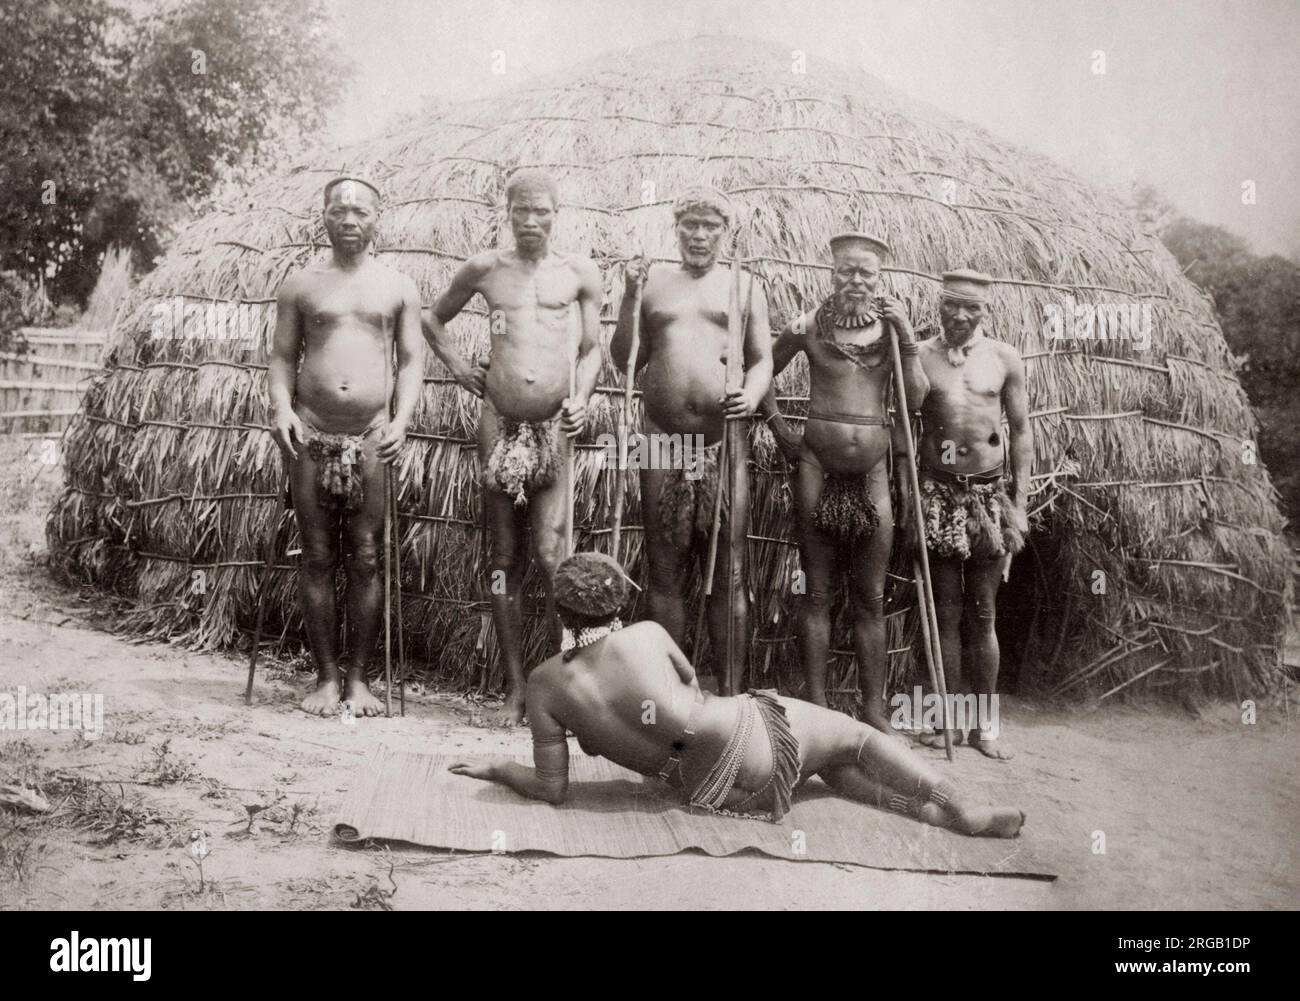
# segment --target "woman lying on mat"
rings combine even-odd
[[[725,698],[701,692],[692,666],[666,631],[654,621],[643,621],[623,629],[617,616],[628,600],[626,576],[616,561],[598,553],[579,553],[562,562],[554,578],[555,600],[565,628],[565,651],[536,667],[528,679],[526,701],[533,742],[534,768],[505,759],[451,764],[454,773],[503,783],[524,796],[559,804],[566,798],[569,783],[567,733],[573,732],[583,750],[645,775],[656,775],[684,793],[690,804],[721,813],[778,820],[789,810],[794,787],[815,773],[841,795],[970,835],[1015,837],[1025,820],[1022,810],[974,805],[946,780],[894,740],[844,714],[767,691]]]

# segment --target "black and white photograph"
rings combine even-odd
[[[1300,5],[1290,0],[866,0],[3,0],[0,25],[0,912],[280,912],[262,937],[308,911],[535,911],[1282,912],[1300,905],[1296,577],[1300,502]],[[1146,972],[1236,979],[1262,971],[1248,938],[1225,914],[1146,935],[1116,919],[1089,960],[1117,979]],[[22,960],[41,975],[107,972],[147,981],[163,940],[104,939],[83,919]]]

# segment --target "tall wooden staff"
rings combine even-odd
[[[747,421],[732,419],[726,422],[728,491],[729,564],[728,562],[726,661],[729,682],[734,680],[735,587],[738,567],[742,565],[742,555],[746,547],[747,525],[741,525],[739,539],[737,533],[736,499],[742,488],[742,477],[747,475],[744,444],[748,430]],[[729,312],[728,346],[726,368],[726,393],[742,388],[744,373],[743,356],[746,325],[752,313],[754,282],[752,275],[745,307],[741,310],[743,271],[738,253],[739,243],[738,239],[733,256],[732,308]]]
[[[697,615],[692,661],[698,664],[701,657],[704,641],[704,623],[708,604],[712,591],[720,529],[722,501],[724,485],[721,479],[721,471],[728,468],[729,450],[729,434],[724,433],[719,458],[720,477],[715,492],[704,580],[704,589]]]
[[[566,448],[566,509],[565,548],[566,556],[574,554],[574,520],[576,457],[575,439],[565,434]],[[568,398],[571,404],[576,394],[576,371],[578,350],[580,342],[582,320],[580,311],[577,318],[578,339],[574,334],[574,316],[575,308],[571,304],[569,312]]]
[[[393,517],[392,502],[392,465],[385,463],[384,480],[385,485],[383,542],[384,550],[383,566],[384,580],[384,656],[386,717],[392,717],[391,683],[392,679],[391,650],[392,639],[391,624],[392,600],[391,590],[392,580],[392,523]],[[384,347],[385,437],[391,426],[392,400],[392,350],[386,334]]]
[[[401,540],[400,525],[397,521],[398,515],[399,475],[397,469],[390,465],[386,472],[386,507],[393,512],[392,516],[396,530],[393,534],[393,562],[395,566],[395,588],[394,601],[396,613],[396,625],[398,657],[399,705],[400,715],[405,716],[405,680],[406,666],[404,646],[404,626],[401,589],[402,574],[401,563]],[[395,356],[391,361],[395,363]]]
[[[911,505],[917,537],[917,555],[912,559],[919,609],[923,618],[923,631],[927,664],[933,689],[939,694],[946,755],[949,761],[953,759],[952,735],[949,726],[947,696],[941,649],[938,644],[939,632],[929,565],[924,522],[920,506],[920,493],[915,444],[912,432],[897,331],[890,322],[890,340],[897,400],[906,448],[906,465],[912,501]]]
[[[630,352],[624,375],[624,391],[621,421],[619,430],[617,484],[615,491],[611,548],[613,558],[621,563],[621,532],[627,486],[626,481],[629,441],[631,431],[634,393],[634,382],[636,363],[639,352],[641,314],[641,304],[647,269],[643,263],[641,272],[638,276],[633,297],[633,313]],[[640,259],[644,263],[644,251]]]
[[[704,594],[697,617],[694,657],[698,662],[703,643],[703,627],[707,606],[712,592],[721,522],[724,485],[721,477],[725,470],[727,478],[725,488],[731,495],[733,501],[738,479],[734,474],[735,459],[741,452],[741,439],[737,436],[744,433],[744,426],[738,421],[727,420],[719,458],[719,480],[715,494],[705,575]],[[744,331],[748,321],[748,312],[742,312],[741,299],[742,272],[738,251],[741,230],[738,226],[733,238],[731,251],[732,267],[732,285],[729,299],[727,359],[724,393],[738,387],[741,381]],[[727,678],[729,685],[733,650],[734,569],[728,576],[728,625],[725,655]],[[729,542],[730,567],[734,568],[738,549],[732,538]],[[752,305],[753,286],[751,282],[751,298],[746,305]],[[735,519],[734,509],[728,519]]]
[[[280,519],[276,515],[271,521],[270,538],[267,543],[267,554],[258,588],[255,624],[252,648],[250,653],[246,688],[244,696],[246,705],[251,706],[256,667],[265,617],[265,607],[270,578],[272,573],[275,554],[276,529]],[[288,489],[289,482],[288,459],[282,459],[285,463],[284,489]]]

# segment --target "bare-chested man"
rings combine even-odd
[[[771,384],[772,361],[766,297],[761,285],[751,290],[753,275],[743,275],[740,309],[752,303],[743,334],[744,384],[727,391],[725,381],[732,274],[714,266],[733,222],[730,200],[714,188],[692,188],[679,195],[673,207],[681,261],[678,266],[653,268],[645,261],[630,264],[617,329],[609,347],[612,359],[624,371],[631,348],[632,313],[636,283],[644,277],[641,311],[642,331],[635,368],[646,368],[642,383],[646,436],[701,436],[707,450],[694,469],[643,468],[639,474],[649,576],[649,613],[679,644],[685,637],[683,594],[689,583],[687,568],[693,554],[704,563],[712,523],[715,491],[726,488],[727,471],[719,469],[719,449],[727,421],[751,418]],[[745,591],[744,559],[749,519],[748,473],[739,477],[739,489],[724,508],[715,567],[713,592],[706,612],[720,694],[739,692],[748,655],[748,600]],[[734,641],[732,664],[723,666],[729,623]],[[737,461],[746,469],[749,443],[745,434]],[[734,582],[734,604],[728,607],[728,574]],[[731,551],[742,555],[732,566]]]
[[[289,275],[278,291],[276,327],[268,369],[268,390],[273,437],[289,461],[291,495],[302,542],[299,588],[302,611],[317,672],[317,686],[301,702],[309,713],[329,715],[340,707],[340,687],[355,716],[381,713],[383,705],[367,690],[366,671],[379,632],[383,587],[380,571],[380,547],[386,507],[386,467],[399,456],[421,388],[423,371],[419,294],[412,279],[377,262],[370,253],[380,208],[379,192],[365,179],[346,177],[330,180],[324,191],[324,226],[332,247],[330,258]],[[345,549],[349,651],[340,656],[335,603],[335,573],[342,535]],[[396,341],[396,400],[390,402],[391,340]]]
[[[558,646],[560,626],[554,612],[551,578],[563,557],[568,510],[563,454],[556,427],[572,442],[586,427],[588,401],[599,375],[599,313],[603,292],[598,268],[590,259],[551,250],[549,241],[560,202],[555,182],[541,170],[522,169],[511,175],[506,187],[507,212],[515,243],[513,249],[485,251],[467,260],[428,316],[424,336],[459,383],[484,401],[479,422],[478,443],[491,545],[491,609],[508,682],[506,701],[495,721],[510,726],[521,723],[526,712],[521,597],[529,556],[526,531],[531,528],[532,550],[543,572],[547,615]],[[490,318],[490,355],[471,364],[462,354],[445,327],[477,293],[485,298]],[[568,397],[569,377],[576,354],[576,395]],[[581,324],[571,316],[576,303]]]
[[[569,785],[568,733],[575,735],[583,751],[668,783],[693,807],[778,821],[790,810],[795,786],[817,774],[841,796],[899,812],[966,835],[1016,837],[1026,817],[1018,808],[981,805],[893,740],[843,714],[766,690],[734,697],[712,697],[701,691],[693,667],[663,626],[649,620],[621,629],[617,615],[627,599],[627,586],[620,565],[604,554],[580,553],[565,561],[557,573],[556,592],[561,617],[577,639],[571,649],[535,667],[528,681],[529,718],[533,744],[533,768],[508,759],[453,762],[450,771],[503,784],[525,796],[559,805],[568,797]]]
[[[940,630],[943,663],[949,692],[994,696],[999,668],[999,650],[995,627],[995,601],[1001,575],[1013,555],[1023,547],[1027,526],[1026,505],[1033,455],[1024,366],[1020,354],[1010,345],[985,336],[990,278],[977,272],[964,270],[944,273],[940,313],[942,334],[921,344],[920,358],[931,389],[922,408],[923,436],[919,450],[921,499]],[[993,737],[1002,729],[996,720],[981,719],[966,740],[990,758],[1009,758],[1007,747]],[[968,661],[973,670],[968,687],[963,685],[962,614],[966,613]],[[1011,440],[1004,442],[1003,412]],[[941,733],[926,741],[941,744]]]
[[[884,698],[888,664],[883,599],[894,528],[888,477],[891,438],[886,396],[893,371],[888,323],[897,331],[909,407],[917,408],[929,389],[907,313],[898,299],[880,295],[881,263],[889,248],[882,241],[863,233],[843,233],[832,238],[832,295],[813,311],[799,317],[783,329],[773,348],[775,373],[781,372],[800,351],[807,355],[810,374],[810,405],[802,441],[780,414],[773,389],[763,404],[778,445],[797,466],[795,489],[801,561],[806,587],[799,613],[800,645],[809,701],[825,707],[827,664],[830,645],[830,594],[842,562],[848,570],[854,643],[866,723],[890,733]]]

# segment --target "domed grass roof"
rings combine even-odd
[[[49,537],[60,568],[128,599],[123,628],[207,648],[246,644],[266,555],[273,555],[267,611],[275,637],[297,640],[295,530],[282,502],[283,465],[266,429],[265,365],[280,282],[327,249],[320,217],[322,183],[341,170],[375,177],[386,194],[376,254],[415,279],[428,306],[468,255],[510,241],[501,203],[510,170],[540,165],[557,178],[563,199],[553,246],[595,258],[604,273],[603,341],[617,318],[625,260],[640,250],[675,261],[669,204],[678,189],[701,181],[729,191],[744,227],[739,253],[766,282],[774,331],[828,293],[828,236],[847,227],[869,230],[893,246],[885,284],[906,303],[921,335],[936,330],[940,272],[969,266],[994,276],[988,332],[1018,347],[1026,360],[1035,451],[1031,539],[1000,599],[1005,661],[1037,687],[1070,695],[1152,687],[1263,690],[1280,676],[1278,651],[1290,592],[1290,568],[1275,491],[1254,453],[1256,424],[1209,300],[1115,198],[1087,186],[1063,167],[899,94],[862,73],[812,59],[800,68],[783,48],[744,40],[698,39],[609,54],[501,95],[450,106],[373,140],[317,155],[285,174],[264,180],[186,227],[113,325],[109,360],[66,439],[67,490],[50,515]],[[399,478],[406,648],[467,686],[493,687],[501,680],[490,620],[473,440],[478,406],[428,353],[425,388]],[[764,428],[755,427],[749,585],[754,601],[753,681],[799,691],[792,618],[798,562],[786,472]],[[605,357],[591,435],[578,452],[577,548],[608,549],[614,484],[596,435],[614,432],[622,378]],[[895,680],[913,672],[910,567],[899,558],[886,600]],[[151,336],[188,308],[192,327],[223,307],[242,339]],[[487,349],[486,312],[478,299],[451,326],[470,353]],[[808,375],[799,361],[778,380],[783,408],[802,415]],[[638,486],[628,475],[630,573],[641,580]],[[840,625],[832,689],[856,689],[846,627]],[[545,654],[544,627],[534,614],[526,638],[530,664]],[[1122,324],[1085,338],[1087,306]],[[1054,338],[1052,317],[1080,321]]]

